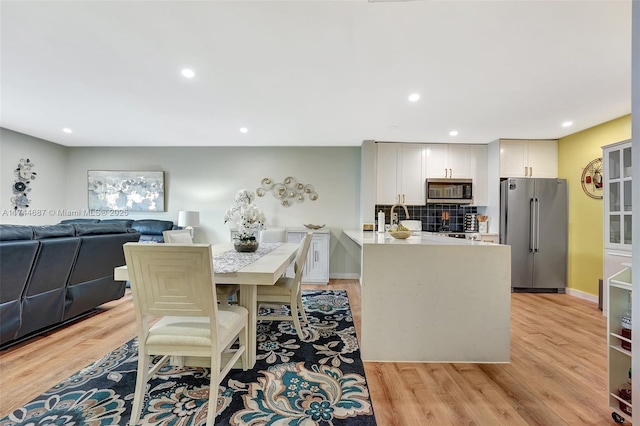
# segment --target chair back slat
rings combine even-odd
[[[165,243],[170,243],[189,244],[193,243],[192,239],[191,230],[187,229],[182,229],[180,230],[173,230],[163,231],[163,238]]]
[[[295,279],[299,284],[301,280],[304,267],[311,242],[313,234],[312,232],[308,232],[303,238],[298,249],[294,263]]]
[[[217,304],[214,277],[212,269],[212,255],[211,246],[207,244],[160,244],[126,243],[124,249],[134,300],[141,315],[176,316],[194,316],[211,317],[214,321],[217,313]]]

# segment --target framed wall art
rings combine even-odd
[[[95,171],[89,170],[88,175],[88,206],[90,210],[126,210],[132,212],[165,212],[164,193],[164,171]]]

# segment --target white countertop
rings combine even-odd
[[[360,246],[364,244],[383,244],[406,245],[493,245],[497,244],[487,242],[464,239],[454,238],[444,236],[434,235],[428,232],[421,232],[420,235],[412,235],[406,239],[396,239],[392,237],[387,233],[380,233],[373,231],[344,230],[343,232],[351,239]]]

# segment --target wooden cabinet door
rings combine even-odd
[[[470,160],[472,172],[471,176],[473,180],[473,194],[474,200],[473,204],[479,206],[486,206],[488,203],[488,149],[487,145],[474,145],[470,147]]]
[[[528,177],[528,163],[527,159],[528,155],[528,142],[524,140],[500,140],[500,177]]]
[[[377,150],[376,163],[376,204],[393,204],[398,201],[398,196],[399,192],[398,187],[398,148],[399,144],[389,143],[376,143]]]
[[[400,182],[399,187],[400,201],[408,205],[424,205],[426,202],[425,180],[423,170],[423,145],[419,144],[401,144],[399,175],[400,175]]]
[[[377,143],[376,180],[376,204],[393,204],[400,202],[410,205],[422,205],[426,202],[425,197],[423,163],[423,144],[395,143]]]
[[[302,279],[302,284],[327,284],[329,280],[330,235],[329,233],[314,233],[312,239],[303,272]],[[300,243],[306,234],[304,231],[287,231],[287,242],[294,243]],[[291,278],[295,276],[293,264],[287,269],[286,276]]]
[[[529,177],[538,178],[558,178],[558,148],[556,140],[539,140],[537,141],[529,141],[528,146],[528,157]]]
[[[314,233],[309,250],[302,280],[302,283],[317,284],[327,284],[329,280],[329,255],[330,245],[329,247],[330,234],[322,233]]]
[[[500,177],[507,177],[558,178],[558,155],[557,140],[500,140]]]
[[[447,144],[424,144],[425,168],[425,174],[426,178],[448,178],[449,177],[449,160],[448,162],[449,150]]]
[[[472,153],[469,145],[455,144],[448,144],[448,158],[449,178],[473,178],[471,165]]]

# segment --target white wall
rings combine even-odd
[[[335,278],[350,278],[359,276],[359,257],[343,246],[349,240],[342,236],[342,229],[357,229],[359,224],[360,147],[332,148],[300,147],[187,147],[181,148],[69,148],[66,187],[68,209],[82,209],[87,207],[87,170],[163,170],[165,174],[165,213],[131,213],[129,217],[162,219],[176,221],[180,210],[195,210],[200,212],[201,226],[195,230],[195,241],[216,243],[229,240],[229,225],[224,224],[223,217],[226,210],[232,203],[237,191],[244,188],[255,192],[264,176],[280,183],[286,176],[292,176],[301,182],[313,185],[319,195],[317,202],[308,200],[288,208],[282,207],[270,193],[255,202],[264,212],[267,218],[267,226],[303,227],[305,223],[324,224],[331,229],[331,276]]]
[[[0,223],[23,224],[47,224],[60,222],[57,214],[59,209],[64,209],[66,200],[65,194],[66,182],[67,148],[47,141],[29,136],[6,129],[0,127]],[[30,209],[23,209],[24,216],[14,216],[14,211],[11,199],[14,195],[12,189],[15,178],[14,171],[17,167],[21,159],[28,159],[34,164],[33,171],[37,173],[36,178],[28,185],[32,190],[27,194],[31,202]]]
[[[10,200],[12,196],[13,171],[21,158],[30,158],[38,174],[32,185],[32,209],[44,209],[45,216],[0,216],[0,223],[27,224],[46,224],[57,223],[68,216],[58,215],[58,210],[87,210],[87,170],[161,170],[165,172],[165,213],[131,213],[128,217],[136,219],[147,218],[177,221],[179,210],[195,210],[201,213],[201,226],[195,230],[195,241],[216,243],[229,240],[229,225],[223,223],[224,213],[231,204],[237,191],[244,188],[255,191],[266,176],[280,183],[286,176],[293,176],[301,182],[312,184],[319,195],[318,201],[308,201],[285,208],[270,194],[255,201],[267,217],[267,226],[288,227],[303,227],[304,223],[322,224],[331,229],[331,246],[330,273],[332,278],[359,278],[359,253],[354,251],[350,240],[342,235],[342,229],[358,229],[360,225],[360,147],[321,148],[317,147],[217,147],[151,148],[70,148],[0,128],[0,167],[0,207],[8,212],[12,209]]]

